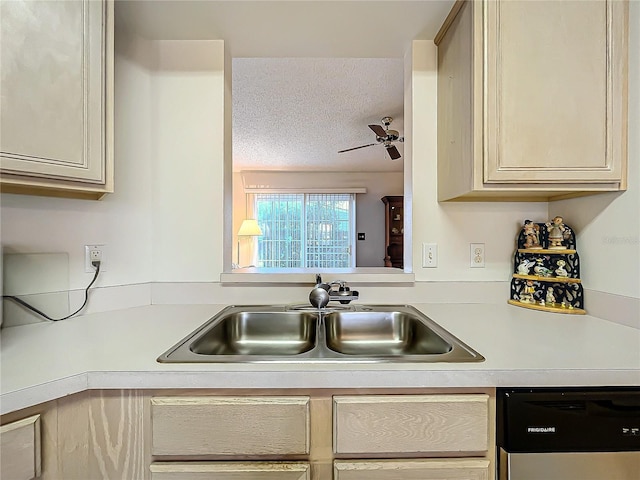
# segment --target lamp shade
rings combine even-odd
[[[237,236],[262,236],[263,232],[259,226],[256,219],[245,219],[242,223],[238,232]]]

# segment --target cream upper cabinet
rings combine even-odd
[[[2,106],[0,117],[1,182],[3,192],[42,194],[97,198],[113,190],[112,130],[113,118],[113,1],[76,0],[61,2],[23,0],[0,3],[0,75],[0,83]]]
[[[627,82],[628,2],[616,0],[576,1],[498,1],[457,2],[435,41],[438,46],[438,195],[440,201],[453,200],[503,198],[517,200],[543,200],[603,191],[625,190],[626,186],[627,154]]]

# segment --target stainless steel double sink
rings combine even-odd
[[[229,306],[168,350],[158,358],[158,362],[177,363],[292,362],[476,362],[485,360],[482,356],[413,307],[406,305],[351,305],[319,310],[308,306],[283,305],[279,306]]]

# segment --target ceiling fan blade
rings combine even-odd
[[[395,160],[401,157],[401,156],[398,150],[395,146],[390,146],[386,148],[389,155],[392,160]]]
[[[387,133],[383,127],[379,125],[368,125],[371,130],[379,137],[386,137]]]
[[[338,153],[342,153],[354,150],[371,146],[377,145],[377,143],[370,143],[372,144],[364,145],[352,148],[339,151],[338,152]]]

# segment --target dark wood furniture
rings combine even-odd
[[[403,268],[404,236],[404,205],[403,196],[385,196],[381,199],[385,206],[385,250],[386,254],[384,260],[385,267]]]

